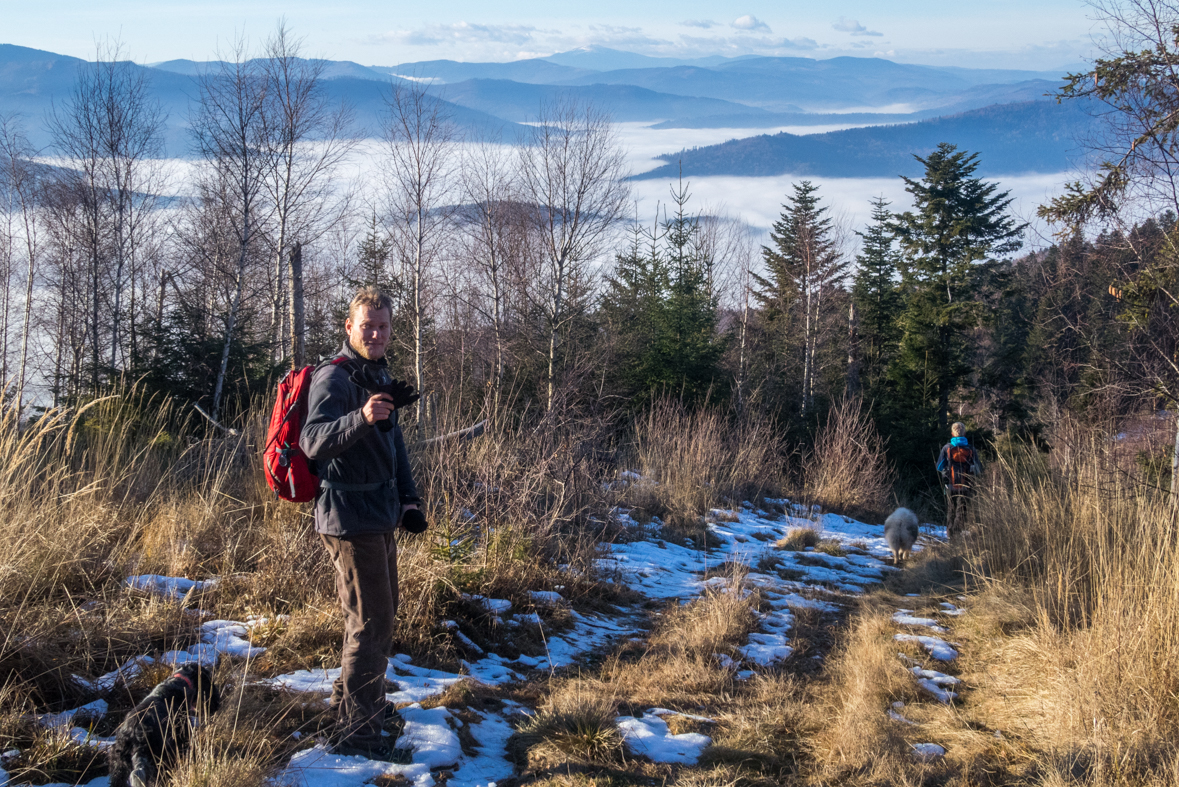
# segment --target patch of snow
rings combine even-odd
[[[893,640],[907,642],[917,642],[928,651],[933,658],[942,661],[950,661],[958,657],[958,652],[943,640],[937,637],[902,634],[895,634]]]
[[[480,722],[471,724],[468,729],[479,745],[479,753],[473,757],[464,756],[459,767],[447,783],[447,787],[491,787],[498,780],[506,780],[514,774],[514,768],[507,758],[506,743],[514,732],[513,727],[501,717],[490,713]]]
[[[765,666],[769,666],[790,656],[794,650],[787,644],[786,636],[778,634],[764,634],[755,633],[748,635],[751,643],[738,649],[746,660]]]
[[[917,744],[910,744],[916,756],[921,760],[927,762],[937,759],[945,755],[946,751],[942,746],[931,743],[915,743]]]
[[[69,732],[69,736],[76,744],[96,748],[103,751],[113,746],[115,742],[115,736],[104,737],[95,735],[89,730],[77,727],[72,727]]]
[[[285,787],[360,787],[383,775],[398,776],[411,780],[416,787],[433,787],[435,782],[427,766],[421,764],[403,765],[368,760],[360,756],[346,757],[329,753],[321,744],[313,748],[301,751],[293,755],[289,763],[275,778],[276,783]]]
[[[117,682],[127,683],[142,673],[145,666],[153,664],[155,660],[148,656],[144,655],[130,659],[121,666],[112,671],[101,676],[90,684],[95,692],[103,692],[111,690]],[[74,676],[80,681],[80,677]]]
[[[944,689],[932,680],[922,678],[917,681],[919,686],[933,695],[936,699],[945,704],[949,704],[952,700],[957,698],[958,695],[954,692]]]
[[[932,670],[924,669],[917,667],[913,667],[910,671],[918,678],[927,679],[940,686],[954,686],[961,683],[960,679],[956,677]]]
[[[553,606],[558,605],[564,602],[564,598],[560,594],[555,591],[530,591],[530,597],[535,604],[542,605],[548,605]]]
[[[450,620],[443,620],[442,626],[453,633],[455,637],[464,647],[473,652],[480,655],[484,653],[483,649],[467,637],[460,629],[456,621]]]
[[[58,713],[45,714],[36,716],[37,723],[44,727],[55,730],[72,726],[76,717],[80,715],[94,719],[99,719],[106,715],[109,706],[105,700],[99,699],[74,709]]]
[[[955,606],[954,604],[947,602],[941,602],[940,606],[942,610],[942,613],[950,616],[960,616],[965,614],[966,610]]]
[[[209,589],[217,584],[217,578],[197,581],[181,577],[171,577],[160,575],[149,574],[131,576],[126,579],[126,584],[132,588],[177,600],[182,599],[191,592]]]
[[[887,713],[888,713],[889,718],[895,721],[909,725],[914,725],[916,723],[906,718],[896,710],[890,708]],[[898,703],[894,703],[894,707],[898,704]],[[899,703],[902,707],[903,707],[903,703]]]
[[[476,602],[488,612],[497,617],[507,613],[512,608],[512,601],[504,599],[494,599],[479,595],[472,595],[463,593],[462,598]]]
[[[670,734],[667,723],[658,715],[648,712],[641,719],[627,716],[617,717],[616,721],[626,746],[633,754],[647,757],[655,762],[688,764],[695,765],[703,749],[712,742],[708,736],[697,733]]]
[[[709,723],[715,723],[716,719],[703,716],[689,714],[673,710],[661,708],[652,708],[645,713],[661,717],[666,716],[680,716],[691,720]]]
[[[445,707],[422,709],[419,705],[415,704],[398,711],[406,724],[397,743],[398,748],[413,749],[413,764],[420,764],[432,769],[457,765],[462,757],[462,751],[458,737],[446,721],[452,716]]]
[[[233,656],[243,658],[255,658],[265,652],[265,648],[252,646],[246,638],[248,634],[248,625],[242,622],[225,620],[214,620],[205,622],[201,625],[202,641],[207,644],[212,645],[218,654]]]
[[[159,658],[160,662],[179,667],[189,663],[195,663],[205,666],[215,667],[220,660],[215,645],[206,643],[199,643],[183,651],[168,651]]]
[[[938,625],[936,620],[931,618],[917,617],[913,616],[913,610],[901,609],[892,616],[892,620],[899,625],[916,626],[925,627],[942,634],[948,630]]]

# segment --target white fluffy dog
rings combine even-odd
[[[917,517],[911,510],[903,507],[896,509],[884,522],[884,536],[887,544],[892,553],[895,566],[901,559],[907,559],[919,535],[919,525]]]

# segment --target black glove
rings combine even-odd
[[[427,529],[427,521],[422,511],[416,508],[403,511],[401,525],[410,533],[415,534],[419,534],[423,532]]]
[[[381,368],[368,364],[362,364],[349,375],[352,382],[363,389],[371,396],[379,394],[386,394],[392,401],[394,409],[399,409],[415,402],[420,398],[420,394],[415,393],[412,385],[389,377]],[[387,418],[376,424],[381,431],[388,432],[393,428],[393,421]]]

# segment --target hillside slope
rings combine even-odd
[[[787,174],[836,177],[917,176],[922,169],[913,156],[929,154],[940,142],[950,142],[963,149],[982,154],[979,172],[986,175],[1065,171],[1081,161],[1083,140],[1096,132],[1096,123],[1083,104],[1039,101],[990,107],[904,125],[876,126],[803,136],[786,133],[756,136],[664,155],[666,165],[638,175],[636,179],[675,177],[681,165],[684,176],[766,176]]]

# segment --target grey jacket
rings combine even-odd
[[[365,360],[345,341],[341,353],[351,360],[340,365],[324,364],[313,373],[309,395],[309,412],[301,432],[300,446],[314,464],[322,485],[315,501],[315,524],[317,532],[334,536],[344,536],[393,530],[399,523],[402,505],[419,501],[396,411],[393,416],[395,426],[391,431],[383,432],[365,422],[361,409],[369,397],[366,391],[349,380],[350,372],[358,364],[374,364],[385,367],[384,360],[377,362]],[[333,484],[359,486],[385,483],[381,488],[360,490],[332,488]]]

